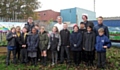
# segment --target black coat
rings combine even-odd
[[[39,44],[39,35],[37,34],[32,34],[28,36],[27,41],[28,48],[26,49],[30,52],[36,52],[37,50],[37,48]]]
[[[22,33],[21,36],[21,48],[23,48],[22,45],[26,45],[25,49],[26,47],[27,49],[27,41],[28,35],[26,33],[26,38],[24,40],[24,33]]]
[[[83,38],[84,40],[83,36],[86,31],[87,33],[87,30],[85,29],[79,29],[79,31],[82,35],[82,40],[81,45],[83,48]]]
[[[99,24],[94,27],[94,31],[97,37],[99,35],[98,30],[99,28],[103,28],[104,29],[104,33],[109,39],[109,32],[108,27],[102,24],[101,25]]]
[[[81,43],[82,39],[82,34],[79,32],[72,32],[72,34],[70,36],[70,42],[71,46],[70,47],[72,51],[81,51],[82,49]],[[74,44],[78,45],[75,47]]]
[[[70,46],[70,40],[69,42],[70,34],[69,30],[65,29],[64,31],[64,29],[60,31],[61,41],[61,46]]]
[[[85,23],[86,30],[87,28],[87,26],[91,26],[93,29],[94,25],[93,22],[89,21],[85,22],[87,23],[83,22]]]
[[[21,46],[21,32],[19,37],[17,36],[16,39],[16,47],[19,49]],[[16,34],[17,35],[17,32]]]
[[[85,32],[83,36],[84,40],[83,38],[83,47],[85,51],[93,51],[95,46],[95,39],[96,37],[94,32],[89,32],[91,33]]]
[[[7,35],[6,40],[7,38],[8,44],[7,46],[12,46],[16,47],[16,37],[14,37],[12,36],[17,34],[15,33],[9,32]]]
[[[31,25],[27,22],[24,27],[26,27],[29,33],[30,31],[31,33],[32,28],[36,25],[33,23]]]

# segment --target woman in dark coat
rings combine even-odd
[[[81,59],[81,54],[82,48],[81,43],[82,39],[82,35],[79,31],[79,28],[76,24],[73,28],[74,30],[70,36],[71,50],[73,52],[73,56],[74,62],[76,66],[79,66]]]
[[[40,29],[39,38],[40,36],[39,47],[39,48],[41,52],[41,56],[42,60],[41,58],[41,63],[45,66],[46,66],[46,62],[47,52],[48,43],[49,39],[46,31],[45,32],[45,28],[42,26]]]
[[[17,36],[15,32],[15,28],[14,27],[10,29],[12,30],[8,33],[6,38],[8,42],[7,49],[8,51],[7,52],[6,65],[7,67],[9,64],[9,63],[11,52],[13,53],[13,63],[16,64],[16,38]]]
[[[27,51],[28,49],[28,57],[30,57],[32,62],[32,65],[35,65],[36,67],[37,63],[37,47],[39,43],[39,35],[37,34],[37,30],[34,28],[32,28],[32,32],[28,37],[27,42],[28,46]]]

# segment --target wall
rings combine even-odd
[[[61,15],[63,19],[63,23],[64,22],[76,23],[76,8],[72,8],[68,9],[64,9],[60,11],[60,15]]]

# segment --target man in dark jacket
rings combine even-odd
[[[31,33],[32,28],[35,26],[33,20],[33,19],[34,18],[30,17],[29,16],[28,21],[25,25],[24,27],[26,27],[29,33],[30,31]]]
[[[88,27],[86,26],[91,26],[93,29],[94,25],[93,22],[89,21],[88,22],[88,17],[85,15],[83,15],[82,18],[86,28]]]
[[[69,41],[70,33],[68,29],[67,28],[67,23],[64,23],[63,26],[63,30],[60,31],[61,41],[61,55],[60,53],[61,57],[61,60],[60,58],[61,62],[60,61],[61,65],[64,61],[64,52],[66,52],[67,57],[67,61],[68,63],[70,59],[69,52],[70,42]]]
[[[104,29],[104,33],[109,39],[109,32],[108,27],[103,24],[103,17],[99,16],[101,17],[98,17],[98,26],[97,24],[94,28],[94,31],[97,37],[99,35],[98,30],[98,29],[103,28]]]

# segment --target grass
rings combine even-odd
[[[37,67],[36,67],[29,65],[20,64],[20,63],[16,65],[12,64],[12,63],[8,66],[6,68],[5,61],[6,57],[7,56],[4,55],[0,56],[0,70],[76,70],[76,69],[73,65],[72,63],[70,66],[68,66],[65,64],[59,64],[53,67],[50,66],[50,61],[49,64],[45,67],[41,66],[39,61],[39,63],[38,63]],[[107,61],[106,70],[120,70],[120,48],[117,48],[113,47],[107,50],[107,52],[106,57],[107,55]],[[96,66],[92,67],[87,67],[83,64],[82,63],[79,67],[81,68],[77,70],[103,70],[101,69],[97,69]],[[96,61],[95,62],[96,64]]]

